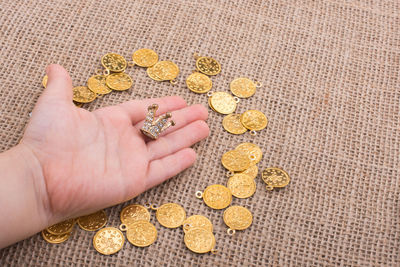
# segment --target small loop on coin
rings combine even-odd
[[[135,63],[133,62],[129,62],[128,65],[128,67],[134,67],[135,65]]]
[[[197,191],[195,194],[198,199],[201,199],[203,196],[203,192],[201,191]]]
[[[156,204],[151,204],[150,207],[152,210],[157,210],[158,209],[158,205]]]
[[[239,103],[240,101],[240,99],[239,98],[235,96],[236,97],[233,97],[236,103]]]
[[[175,79],[171,80],[170,79],[170,83],[173,85],[175,85],[179,82]]]
[[[255,154],[250,154],[249,157],[251,161],[257,160],[256,159],[256,158]]]
[[[97,69],[95,72],[96,75],[102,75],[104,70],[102,69]]]
[[[219,250],[218,252],[218,249],[213,248],[213,250],[212,248],[210,252],[215,255],[218,254]]]
[[[148,209],[152,208],[151,207],[151,203],[147,203],[143,205],[145,206],[144,207]]]
[[[255,136],[257,135],[257,132],[255,130],[251,130],[250,133],[250,135]]]
[[[262,87],[262,83],[258,81],[255,81],[255,85],[257,88]]]
[[[207,96],[210,97],[214,94],[212,93],[214,92],[210,91],[208,93],[207,91]]]
[[[191,226],[189,223],[185,223],[183,226],[184,230],[188,230]]]
[[[232,171],[228,171],[226,175],[226,177],[231,177],[235,175],[236,174]]]
[[[229,228],[227,231],[227,234],[231,236],[232,236],[237,232],[233,229]]]
[[[268,191],[271,191],[275,188],[271,185],[267,185],[266,188]]]
[[[123,231],[127,231],[128,229],[127,225],[125,224],[121,224],[119,227],[120,230]]]
[[[106,76],[110,75],[110,70],[108,69],[104,69],[103,71],[103,75]]]

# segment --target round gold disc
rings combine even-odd
[[[71,232],[75,224],[75,219],[68,219],[68,220],[55,224],[45,229],[50,233],[54,235],[60,235]]]
[[[226,187],[222,185],[216,184],[208,186],[204,191],[203,194],[203,199],[206,205],[214,209],[223,209],[230,205],[230,204],[232,200],[232,194],[230,190]]]
[[[274,187],[278,187],[278,188],[287,186],[289,184],[290,180],[288,173],[281,169],[277,168],[266,168],[262,173],[262,178],[265,183],[270,186]]]
[[[211,90],[212,86],[212,82],[210,78],[207,76],[203,74],[198,72],[193,73],[187,77],[186,82],[188,88],[192,91],[196,93],[205,93]]]
[[[84,216],[79,217],[77,221],[81,229],[88,231],[95,231],[101,228],[106,225],[108,219],[106,214],[104,210],[100,210],[100,211]]]
[[[247,169],[251,166],[251,161],[249,157],[244,153],[238,150],[232,150],[223,154],[221,161],[223,166],[227,169],[234,172],[238,172],[243,171]]]
[[[175,203],[166,203],[168,204],[164,204],[157,209],[156,213],[156,217],[160,224],[168,228],[175,228],[181,226],[186,218],[186,213],[183,207]]]
[[[255,94],[256,90],[256,86],[254,82],[251,80],[247,78],[235,78],[230,84],[230,89],[233,94],[241,98],[246,98],[250,97]]]
[[[98,231],[93,238],[93,243],[94,247],[98,252],[102,254],[107,255],[113,254],[117,252],[123,247],[125,240],[125,239],[121,231],[116,228],[112,227],[107,227]]]
[[[255,193],[256,189],[256,184],[253,178],[250,177],[245,174],[236,174],[229,178],[229,179],[227,183],[227,187],[229,188],[232,193],[232,195],[238,198],[246,198],[250,197]]]
[[[253,179],[257,177],[258,173],[258,169],[257,165],[254,165],[244,171],[243,172],[239,172],[239,173],[248,175],[250,177]]]
[[[148,221],[137,221],[133,223],[132,223],[128,229],[126,234],[127,236],[128,241],[132,244],[138,247],[145,247],[150,245],[156,241],[157,237],[157,230],[155,226],[151,223]]]
[[[71,232],[59,235],[55,235],[50,233],[46,230],[43,230],[41,233],[43,239],[49,243],[57,244],[61,243],[65,241],[70,237],[71,233]]]
[[[214,92],[211,97],[210,102],[213,108],[218,112],[222,114],[228,114],[232,113],[236,110],[237,104],[233,96],[228,93],[224,92]]]
[[[203,228],[191,228],[190,230],[186,232],[184,238],[184,242],[187,247],[187,248],[196,253],[206,253],[211,251],[215,246],[216,242],[213,233]]]
[[[97,95],[93,91],[89,90],[89,88],[85,86],[78,86],[73,88],[73,100],[79,103],[87,103],[91,102],[96,99]]]
[[[202,215],[193,215],[189,217],[183,222],[183,229],[186,234],[190,229],[195,228],[202,228],[210,232],[214,231],[213,230],[213,226],[210,220],[209,219]]]
[[[230,133],[235,134],[242,134],[246,132],[247,130],[248,129],[244,127],[240,121],[240,118],[241,114],[230,114],[226,116],[225,116],[222,122],[222,124],[225,130]]]
[[[131,77],[127,74],[123,72],[119,73],[115,73],[111,74],[106,77],[106,85],[110,88],[114,90],[121,91],[129,89],[132,86],[133,82]]]
[[[123,224],[129,224],[133,222],[140,221],[150,221],[150,214],[148,210],[143,206],[138,204],[132,204],[123,208],[120,214],[120,219]]]
[[[132,56],[132,59],[135,64],[142,67],[150,67],[156,64],[158,60],[158,56],[156,52],[155,51],[151,49],[144,48],[135,51]]]
[[[213,111],[217,112],[214,108],[211,103],[211,97],[208,98],[208,103],[210,107]]]
[[[170,61],[159,61],[152,67],[153,69],[152,71],[154,75],[155,76],[162,80],[171,80],[175,79],[178,75],[179,74],[179,70],[178,66],[174,63]]]
[[[262,158],[262,154],[263,155],[261,150],[260,147],[255,144],[251,143],[241,143],[234,149],[240,151],[247,155],[250,158],[252,166],[260,162]]]
[[[101,58],[101,62],[104,67],[112,72],[121,72],[125,70],[127,66],[127,63],[124,57],[118,54],[114,53],[108,53]]]
[[[147,68],[146,73],[147,71],[148,76],[152,79],[156,81],[164,81],[157,76],[156,75],[154,72],[154,66],[152,67]]]
[[[88,79],[87,84],[88,88],[93,92],[97,94],[107,94],[113,91],[106,85],[106,76],[102,75],[94,75]]]
[[[248,110],[242,114],[240,119],[243,126],[250,130],[253,130],[258,131],[263,129],[266,128],[267,124],[268,124],[268,120],[264,113],[260,111],[256,110]]]
[[[249,227],[252,223],[253,217],[251,212],[247,209],[241,206],[232,206],[225,210],[223,215],[223,219],[226,225],[230,228],[234,230],[243,230]]]
[[[221,72],[221,66],[219,62],[213,58],[211,57],[198,57],[196,61],[196,68],[201,72],[207,75],[216,75]]]
[[[42,80],[42,84],[45,89],[47,87],[48,77],[49,76],[45,75]]]

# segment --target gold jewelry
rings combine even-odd
[[[185,234],[184,238],[184,242],[188,249],[196,253],[204,253],[211,252],[214,254],[217,252],[214,249],[216,242],[215,238],[212,232],[209,231],[203,228],[196,227],[188,230]]]
[[[45,229],[51,234],[56,235],[60,235],[68,233],[70,233],[75,225],[76,222],[75,219],[68,219],[68,220],[55,224]]]
[[[164,204],[158,208],[156,208],[156,217],[159,223],[165,227],[170,228],[176,228],[182,225],[186,218],[186,213],[183,207],[175,203],[166,203],[168,204]]]
[[[48,242],[48,243],[57,244],[61,243],[65,241],[71,236],[71,232],[65,233],[66,234],[56,235],[50,233],[46,230],[42,230],[41,234],[44,240]]]
[[[258,173],[258,169],[257,165],[254,165],[244,171],[240,172],[237,173],[245,174],[252,178],[253,179],[257,177]]]
[[[248,129],[244,127],[240,121],[240,118],[241,114],[230,114],[226,116],[225,116],[222,122],[222,124],[225,130],[230,133],[235,134],[242,134],[246,132],[247,130]]]
[[[250,130],[255,131],[259,131],[267,127],[268,121],[267,117],[261,111],[255,110],[248,110],[242,114],[240,120],[244,127],[245,127]]]
[[[150,221],[150,214],[147,208],[141,205],[137,204],[132,204],[123,208],[121,212],[120,213],[120,219],[123,224],[127,224],[132,223],[138,221]]]
[[[107,76],[105,82],[108,87],[114,90],[121,91],[129,89],[132,86],[133,82],[131,77],[127,74],[123,72],[119,72],[121,73],[114,73]]]
[[[233,94],[238,97],[242,98],[246,98],[250,97],[255,94],[256,90],[257,87],[261,87],[262,85],[259,81],[254,82],[250,79],[241,77],[242,78],[237,78],[233,80],[230,84],[230,89]]]
[[[73,101],[75,101],[79,103],[87,103],[91,102],[96,99],[97,95],[97,94],[90,90],[89,89],[88,87],[84,86],[78,86],[73,88]]]
[[[213,58],[212,57],[200,56],[198,56],[195,52],[194,57],[196,60],[196,68],[201,72],[207,75],[216,75],[221,72],[221,66],[219,62]]]
[[[121,231],[116,228],[112,227],[107,227],[98,231],[93,238],[93,245],[96,250],[100,253],[105,255],[109,255],[113,254],[117,252],[123,247],[125,240],[124,236]]]
[[[266,189],[271,191],[275,188],[281,188],[286,186],[289,184],[290,180],[288,173],[281,169],[272,167],[264,170],[262,174],[262,180],[267,184]]]
[[[232,150],[223,154],[221,161],[223,166],[230,171],[235,172],[239,172],[244,171],[250,167],[251,165],[251,159],[246,154],[239,150]]]
[[[104,210],[100,210],[100,211],[84,216],[78,217],[77,222],[81,229],[88,231],[95,231],[101,228],[106,225],[108,219],[106,214]]]
[[[167,113],[163,115],[156,119],[155,118],[155,114],[158,108],[158,104],[154,104],[148,107],[148,113],[145,120],[143,127],[141,128],[141,132],[145,135],[153,139],[157,139],[160,133],[161,133],[170,127],[175,125],[175,122],[171,120],[169,122],[168,119],[172,117],[172,113]]]
[[[210,232],[214,231],[213,230],[213,226],[210,220],[206,217],[202,215],[193,215],[189,217],[183,222],[183,229],[186,234],[190,229],[195,228],[202,228]]]
[[[232,200],[232,194],[230,190],[226,187],[222,185],[218,184],[214,184],[207,187],[204,191],[205,192],[197,191],[196,193],[196,197],[200,199],[202,198],[205,204],[211,208],[216,209],[223,209],[230,205],[230,204]]]
[[[108,53],[101,58],[101,62],[104,68],[105,68],[112,72],[122,72],[126,69],[127,65],[127,62],[124,57],[118,54],[114,53]]]
[[[252,223],[253,217],[251,212],[247,209],[243,207],[239,206],[231,206],[225,210],[223,215],[223,219],[225,223],[229,228],[226,232],[230,235],[234,235],[235,234],[236,230],[243,230],[249,228]]]
[[[126,235],[129,242],[134,245],[138,247],[145,247],[149,246],[156,241],[157,237],[157,230],[155,226],[151,223],[148,221],[139,220],[132,223],[126,231],[127,231]]]
[[[158,57],[157,53],[153,50],[152,49],[142,48],[143,49],[136,50],[132,55],[132,59],[134,63],[135,64],[141,67],[150,67],[154,65],[158,62]]]
[[[198,72],[193,72],[192,74],[187,77],[186,82],[188,88],[193,92],[201,94],[202,93],[206,93],[211,90],[212,86],[212,82],[210,78],[208,76]]]
[[[256,184],[253,178],[250,177],[245,174],[236,174],[229,178],[229,179],[227,183],[227,187],[229,188],[232,193],[232,195],[238,198],[248,198],[252,196],[255,193],[256,189]]]
[[[90,77],[87,82],[87,87],[93,92],[97,94],[107,94],[113,91],[107,86],[106,81],[106,76],[102,75],[95,75],[91,77]]]
[[[235,112],[239,98],[235,97],[234,97],[228,93],[224,92],[208,92],[209,100],[209,104],[212,109],[222,114],[229,114]]]
[[[262,154],[263,155],[261,150],[260,147],[252,143],[241,143],[234,149],[240,151],[248,156],[250,160],[251,160],[250,165],[253,166],[260,162],[262,158]]]
[[[49,76],[45,75],[42,80],[42,84],[45,89],[47,87],[48,77]]]

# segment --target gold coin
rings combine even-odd
[[[224,92],[214,92],[211,97],[210,102],[213,108],[218,112],[222,114],[228,114],[232,113],[236,110],[237,104],[233,96],[228,93]]]
[[[132,86],[133,82],[131,77],[127,74],[122,72],[123,73],[115,73],[111,74],[106,77],[106,84],[110,89],[121,91],[129,89]]]
[[[101,228],[106,225],[108,219],[106,214],[104,210],[100,210],[100,211],[84,216],[79,217],[77,221],[77,222],[81,229],[88,231],[95,231]]]
[[[91,102],[96,99],[97,95],[87,87],[85,86],[78,86],[73,88],[73,100],[79,103],[87,103]]]
[[[190,229],[195,228],[202,228],[210,232],[214,231],[213,230],[213,226],[210,220],[204,216],[200,215],[193,215],[189,217],[183,222],[183,229],[186,234]]]
[[[258,169],[257,165],[254,165],[244,171],[243,172],[239,172],[239,173],[248,175],[250,177],[253,179],[257,177],[258,173]]]
[[[125,239],[121,231],[116,228],[112,227],[107,227],[98,231],[93,238],[93,245],[96,250],[100,253],[106,255],[108,255],[113,254],[117,252],[123,247],[125,240]]]
[[[255,110],[248,110],[242,114],[240,119],[243,126],[250,130],[253,130],[258,131],[263,129],[267,127],[268,121],[267,117],[261,111]]]
[[[157,76],[156,75],[154,72],[154,66],[152,67],[147,68],[146,73],[147,71],[148,76],[152,79],[156,81],[164,81]]]
[[[176,228],[182,225],[184,221],[186,218],[186,213],[183,207],[175,203],[166,203],[168,204],[164,204],[157,209],[156,213],[156,217],[160,224],[168,228]]]
[[[60,235],[65,234],[71,232],[75,224],[75,219],[68,219],[68,220],[55,224],[45,229],[51,234],[56,235]]]
[[[127,233],[126,233],[128,241],[132,244],[138,247],[145,247],[150,245],[156,241],[157,237],[157,230],[155,226],[151,223],[148,221],[136,221],[131,224],[127,230]]]
[[[138,50],[133,53],[132,58],[133,62],[137,65],[143,67],[150,67],[156,64],[158,60],[158,56],[156,52],[155,51],[151,49],[144,48]]]
[[[107,94],[113,91],[106,85],[106,76],[102,75],[94,75],[88,79],[87,84],[88,88],[93,92],[97,94]]]
[[[42,80],[42,84],[45,89],[47,87],[48,77],[49,76],[45,75]]]
[[[238,198],[246,198],[250,197],[255,193],[256,189],[256,184],[253,178],[250,177],[245,174],[236,174],[229,178],[229,179],[227,183],[227,187],[229,188],[232,193],[232,195]]]
[[[221,66],[219,62],[218,61],[211,57],[198,57],[196,61],[196,68],[201,72],[207,75],[216,75],[221,72]]]
[[[129,224],[133,222],[140,221],[150,221],[150,214],[148,210],[143,206],[138,204],[132,204],[123,208],[120,214],[120,219],[123,224]]]
[[[260,162],[262,158],[262,154],[263,156],[261,149],[256,144],[250,143],[241,143],[234,149],[240,151],[247,155],[250,158],[251,162],[251,166],[252,166]]]
[[[71,233],[71,232],[59,235],[55,235],[50,233],[46,230],[43,230],[41,233],[43,239],[49,243],[57,244],[61,243],[65,241],[70,237]]]
[[[152,67],[154,76],[155,76],[162,80],[171,80],[175,79],[178,75],[179,74],[179,70],[178,66],[174,63],[170,61],[159,61]]]
[[[244,127],[240,121],[240,114],[230,114],[226,116],[225,116],[222,122],[222,124],[225,130],[230,133],[235,134],[242,134],[246,132],[247,130],[248,129]]]
[[[233,94],[241,98],[246,98],[250,97],[255,94],[256,90],[256,86],[254,82],[251,80],[247,78],[235,78],[230,84],[230,89]]]
[[[277,168],[268,168],[263,171],[262,176],[263,181],[269,186],[272,187],[277,187],[279,188],[287,186],[289,184],[290,180],[288,173],[281,169]]]
[[[215,246],[216,242],[213,233],[203,228],[191,228],[190,230],[186,232],[184,238],[184,242],[187,247],[187,248],[196,253],[206,253],[211,251]]]
[[[193,73],[187,77],[186,82],[188,88],[192,91],[196,93],[205,93],[211,90],[212,86],[212,82],[210,78],[207,76],[203,74],[198,72]]]
[[[208,98],[208,103],[210,107],[213,111],[217,112],[214,108],[211,103],[211,97]]]
[[[232,194],[230,190],[226,187],[222,185],[216,184],[207,187],[204,191],[203,195],[203,199],[206,205],[214,209],[223,209],[230,205],[230,204],[232,200]]]
[[[114,53],[108,53],[101,58],[101,62],[104,67],[112,72],[121,72],[125,70],[127,66],[127,63],[124,57],[118,54]]]
[[[223,215],[223,219],[225,223],[230,229],[237,230],[243,230],[249,227],[252,223],[253,217],[251,212],[247,209],[241,206],[232,206],[225,210]]]
[[[221,161],[223,166],[227,169],[234,172],[238,172],[243,171],[247,169],[251,166],[251,161],[249,157],[244,153],[239,150],[232,150],[223,154]]]

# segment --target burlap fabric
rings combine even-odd
[[[184,81],[194,68],[193,52],[213,56],[222,64],[222,73],[212,78],[215,90],[229,91],[229,82],[236,77],[243,76],[263,81],[264,85],[252,98],[240,101],[238,113],[254,107],[266,113],[270,121],[268,128],[254,137],[248,135],[234,136],[224,131],[221,125],[223,116],[210,111],[209,121],[211,136],[196,146],[199,161],[190,169],[127,203],[106,209],[109,216],[108,226],[118,226],[120,209],[129,203],[156,203],[177,202],[184,206],[188,214],[202,214],[213,220],[219,255],[196,255],[185,248],[182,229],[165,229],[152,218],[159,232],[158,242],[147,248],[137,248],[128,243],[114,256],[102,256],[93,249],[92,240],[94,233],[76,229],[69,241],[59,245],[46,244],[39,234],[0,251],[0,266],[102,266],[106,265],[133,266],[392,266],[400,264],[399,188],[400,98],[399,86],[400,38],[399,1],[195,1],[21,1],[1,0],[0,5],[0,148],[4,151],[17,143],[29,118],[29,114],[42,91],[41,82],[47,63],[60,63],[70,71],[75,86],[85,84],[87,79],[100,65],[100,57],[107,52],[117,52],[129,58],[134,50],[146,47],[157,51],[161,59],[173,60],[181,69],[178,86],[152,81],[143,69],[135,68],[127,70],[134,79],[133,89],[125,92],[114,92],[85,106],[90,110],[130,100],[178,94],[189,102],[207,104],[207,97],[189,92]],[[208,208],[193,194],[213,183],[226,183],[225,171],[219,162],[222,154],[244,141],[254,142],[262,148],[264,156],[258,167],[280,166],[290,173],[293,182],[283,190],[267,192],[261,179],[257,178],[257,192],[252,198],[232,201],[250,209],[254,215],[254,223],[250,228],[232,237],[227,236],[221,212]]]

